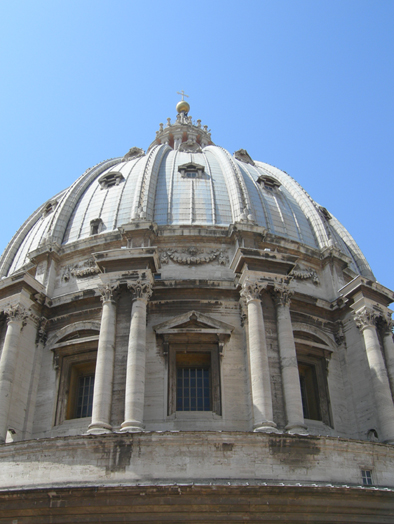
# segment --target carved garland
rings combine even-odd
[[[65,267],[62,274],[62,278],[65,282],[69,281],[71,277],[84,278],[92,276],[100,273],[100,270],[93,258],[87,260],[81,265],[77,264],[73,265],[69,265]]]
[[[213,250],[205,252],[201,249],[198,249],[194,247],[189,248],[181,251],[171,250],[173,249],[162,251],[160,255],[160,260],[162,264],[168,264],[170,260],[175,263],[183,265],[198,265],[212,262],[216,260],[221,265],[227,265],[229,261],[228,257],[225,251],[221,250]]]
[[[290,275],[292,276],[296,279],[302,280],[306,280],[311,279],[314,284],[320,284],[320,281],[317,273],[314,269],[310,268],[303,268],[297,265],[291,270]]]

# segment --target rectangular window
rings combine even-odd
[[[95,366],[95,362],[91,361],[87,362],[71,364],[69,371],[69,381],[66,414],[65,418],[69,419],[91,417],[92,412],[94,384]]]
[[[211,397],[210,388],[210,374],[209,369],[193,368],[177,368],[177,411],[211,411],[210,399]]]
[[[304,418],[312,420],[322,420],[320,412],[320,404],[319,393],[317,383],[315,366],[299,362],[298,365],[299,370],[300,384],[303,408]]]
[[[177,384],[176,401],[176,411],[211,411],[211,383],[210,379],[211,365],[211,357],[210,353],[199,352],[197,353],[187,352],[185,353],[177,352],[176,357]]]
[[[362,477],[363,485],[372,485],[372,481],[371,470],[361,470],[362,472]]]
[[[171,344],[169,354],[169,390],[168,413],[170,415],[177,411],[187,412],[212,411],[221,415],[220,388],[219,363],[218,345],[214,344]]]

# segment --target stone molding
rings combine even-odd
[[[134,159],[139,158],[145,155],[145,153],[143,149],[136,147],[131,147],[127,154],[121,159],[124,161],[128,161]]]
[[[238,160],[242,162],[247,163],[253,166],[256,164],[254,162],[248,153],[245,149],[240,149],[234,152],[234,157]]]
[[[179,149],[179,151],[183,152],[192,153],[201,153],[202,149],[200,145],[191,138],[186,141],[180,144]]]

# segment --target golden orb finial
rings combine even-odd
[[[183,100],[179,102],[178,102],[176,106],[176,109],[178,113],[179,113],[183,112],[188,113],[190,109],[190,106],[187,101]]]
[[[183,90],[180,92],[178,92],[176,93],[182,96],[182,100],[177,103],[176,108],[177,112],[179,113],[183,112],[188,113],[190,109],[190,106],[187,101],[184,100],[184,96],[189,97],[189,96],[185,94]]]

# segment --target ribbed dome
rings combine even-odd
[[[212,143],[207,128],[193,125],[190,117],[179,115],[176,122],[160,128],[155,141],[146,153],[135,147],[124,157],[103,162],[88,170],[71,186],[40,207],[24,224],[7,247],[1,259],[0,276],[7,276],[20,269],[29,262],[28,254],[46,242],[71,245],[92,235],[92,224],[98,225],[94,233],[102,234],[116,231],[121,226],[130,222],[142,220],[155,222],[158,226],[226,226],[242,222],[265,228],[267,233],[288,239],[318,250],[335,246],[352,260],[351,268],[357,273],[373,278],[370,268],[354,240],[340,223],[318,204],[286,173],[265,163],[253,161],[244,149],[233,154]]]

